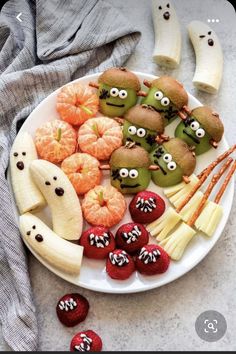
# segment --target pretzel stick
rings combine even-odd
[[[217,165],[232,153],[233,153],[236,148],[236,144],[232,146],[232,147],[222,154],[218,156],[216,160],[214,161],[200,173],[197,177],[198,177],[200,180],[202,176],[209,170],[210,170],[210,172],[214,169],[216,165]]]
[[[197,191],[203,184],[206,180],[209,175],[215,167],[233,152],[236,148],[236,144],[235,144],[228,150],[222,154],[199,174],[197,177],[199,178],[199,180],[196,185],[195,185],[187,196],[178,207],[176,210],[177,213],[179,213],[190,200],[194,195]]]
[[[225,192],[226,187],[227,189],[228,184],[236,169],[236,160],[235,160],[232,166],[231,167],[231,168],[225,179],[224,183],[222,185],[215,198],[214,201],[217,204],[219,204],[220,201],[224,192]]]
[[[111,169],[109,164],[103,164],[105,165],[100,165],[99,168],[101,170],[110,170]]]
[[[210,194],[220,178],[231,164],[233,160],[232,158],[229,158],[221,168],[219,172],[216,174],[214,174],[205,192],[204,193],[200,203],[198,207],[189,220],[188,219],[187,226],[188,224],[191,228],[195,223],[195,222],[199,216],[207,201]]]

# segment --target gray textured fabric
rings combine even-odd
[[[4,5],[0,15],[0,233],[0,317],[4,337],[12,349],[19,350],[33,351],[37,348],[38,338],[36,315],[31,292],[25,252],[12,211],[12,199],[5,176],[5,172],[8,164],[9,151],[17,130],[24,120],[43,98],[62,85],[76,78],[114,66],[122,66],[133,51],[140,37],[139,33],[126,21],[121,12],[107,1],[97,0],[53,0],[47,1],[11,0]],[[22,11],[21,23],[14,17]]]

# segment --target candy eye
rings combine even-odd
[[[198,130],[200,125],[199,124],[199,123],[195,121],[191,123],[190,126],[193,131],[194,131]]]
[[[168,106],[170,103],[170,101],[168,97],[163,97],[161,100],[162,107],[163,106]]]
[[[110,91],[110,95],[113,97],[117,97],[119,94],[119,90],[116,88],[112,88]]]
[[[142,138],[143,137],[146,135],[146,130],[143,128],[139,128],[137,131],[137,136]]]
[[[134,135],[136,134],[137,130],[135,126],[130,126],[128,129],[129,134]]]
[[[120,90],[119,95],[120,98],[123,99],[127,98],[128,95],[126,90]]]
[[[201,128],[200,128],[195,132],[197,133],[195,133],[197,137],[201,138],[205,136],[205,130]]]
[[[166,154],[163,156],[163,160],[167,163],[171,162],[172,160],[172,155],[170,154]]]
[[[119,173],[120,175],[120,177],[124,178],[128,177],[129,173],[129,172],[126,168],[122,168]]]
[[[129,172],[129,177],[133,179],[137,178],[138,176],[138,171],[135,169],[131,169]]]
[[[175,162],[173,161],[172,161],[167,164],[167,168],[171,171],[175,170],[176,168],[177,167]]]
[[[160,91],[156,91],[154,95],[154,98],[157,100],[161,100],[163,97],[163,93]]]

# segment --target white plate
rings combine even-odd
[[[58,270],[47,263],[39,256],[27,245],[36,258],[50,270],[62,278],[74,284],[91,290],[109,293],[130,293],[144,291],[164,285],[182,276],[196,266],[209,252],[213,247],[219,238],[227,222],[230,212],[232,204],[234,191],[234,184],[232,179],[222,200],[221,204],[223,205],[224,215],[213,237],[209,239],[198,233],[192,240],[182,258],[179,262],[171,262],[170,266],[167,272],[161,275],[151,276],[143,276],[136,272],[127,281],[116,281],[108,277],[105,271],[105,261],[97,261],[88,259],[84,256],[80,276],[76,277],[67,274]],[[57,90],[42,101],[30,115],[23,125],[20,131],[26,131],[34,135],[35,130],[44,123],[60,117],[55,109],[56,103]],[[197,158],[196,174],[204,168],[220,154],[225,151],[229,147],[224,137],[217,150],[213,149]],[[73,81],[87,84],[91,81],[96,81],[99,75],[98,73]],[[50,227],[50,213],[47,207],[43,211],[38,214]],[[170,136],[174,136],[174,130],[179,121],[178,120],[167,127],[165,132]],[[189,94],[189,107],[192,109],[202,104]],[[136,72],[141,82],[145,79],[153,80],[155,76]],[[162,189],[158,187],[151,182],[148,189],[153,191],[163,196]],[[126,215],[120,224],[132,221],[128,210]],[[15,206],[15,212],[18,219],[18,212]],[[108,176],[105,176],[104,183],[108,180]],[[131,197],[127,197],[127,202],[131,201]],[[112,230],[115,232],[119,225]],[[166,199],[167,207],[168,209],[168,202]],[[149,242],[155,242],[153,239]]]

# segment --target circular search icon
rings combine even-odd
[[[195,323],[195,329],[199,337],[204,340],[208,342],[215,342],[219,340],[225,335],[227,328],[227,323],[225,318],[222,314],[217,311],[209,310],[210,311],[206,311],[199,315]]]

